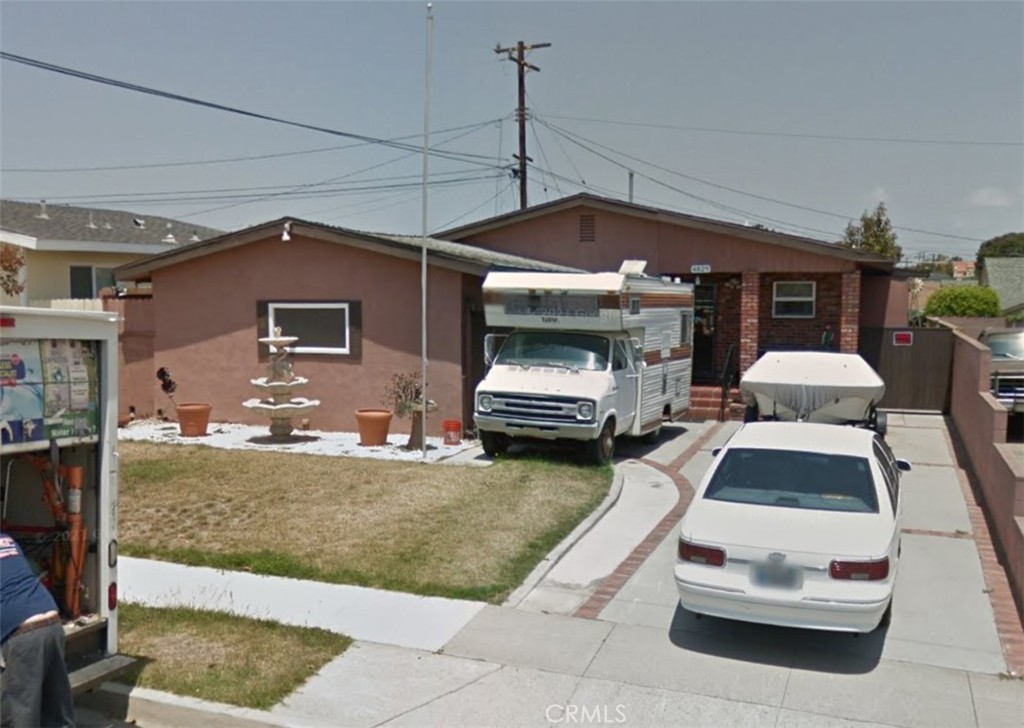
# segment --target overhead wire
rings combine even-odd
[[[447,229],[455,223],[459,222],[483,207],[498,199],[502,193],[515,186],[515,180],[509,180],[504,189],[500,189],[481,203],[470,210],[442,224],[437,226],[433,229],[431,234]]]
[[[264,160],[330,152],[369,146],[373,142],[359,142],[351,144],[339,145],[302,150],[235,157],[177,162],[80,167],[50,168],[34,168],[0,167],[0,173],[59,173],[64,174],[90,172],[127,171],[147,169],[160,169],[212,165]],[[441,134],[468,129],[476,130],[502,121],[502,119],[492,119],[486,121],[439,130],[436,134]],[[392,137],[390,141],[418,138],[418,133],[397,137]]]
[[[1024,142],[1018,141],[987,140],[929,139],[906,137],[882,137],[767,131],[744,129],[732,129],[717,127],[689,126],[617,120],[600,119],[567,115],[547,114],[548,118],[570,120],[593,123],[709,133],[822,140],[827,141],[847,141],[877,143],[892,143],[934,145],[980,146],[1024,146]]]
[[[62,66],[0,50],[0,59],[66,76],[139,93],[274,123],[393,148],[405,151],[416,151],[422,153],[422,148],[416,145],[375,137],[287,119],[167,91],[145,86]],[[440,157],[492,167],[489,156],[470,153],[450,153],[432,149],[429,154],[435,154]]]
[[[561,135],[569,141],[617,166],[629,170],[628,166],[588,148],[584,142],[645,165],[693,181],[737,194],[768,202],[848,221],[857,219],[857,217],[819,209],[753,193],[683,173],[612,148],[539,119],[539,123],[543,124],[554,133]],[[905,226],[892,226],[896,229],[911,232],[973,242],[981,242],[981,239]],[[648,180],[659,184],[663,183],[639,172],[635,172]],[[682,193],[697,197],[687,192]],[[708,202],[705,198],[697,198]],[[747,213],[754,217],[753,213]]]

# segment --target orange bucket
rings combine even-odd
[[[443,441],[445,445],[457,445],[461,444],[462,436],[462,425],[461,421],[455,420],[445,420],[443,423]]]

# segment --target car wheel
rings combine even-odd
[[[510,444],[510,439],[505,434],[484,431],[480,433],[481,444],[486,455],[493,457],[498,457],[506,452]]]
[[[587,447],[589,459],[596,464],[603,465],[611,461],[614,454],[615,437],[614,430],[614,421],[609,420],[606,424],[597,438],[587,443]]]

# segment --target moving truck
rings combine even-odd
[[[498,347],[499,337],[491,333],[484,344],[489,370],[475,392],[474,421],[485,452],[492,457],[502,454],[513,441],[533,439],[575,441],[585,448],[591,461],[606,463],[613,457],[615,437],[626,435],[656,440],[665,419],[675,419],[689,407],[692,369],[693,286],[644,274],[644,261],[625,261],[618,273],[491,272],[482,284],[486,325],[513,329]]]
[[[133,659],[118,654],[117,607],[117,538],[118,462],[117,457],[118,317],[115,313],[0,307],[0,518],[3,532],[16,540],[58,604],[64,623],[69,676],[75,693],[94,687],[132,665]]]

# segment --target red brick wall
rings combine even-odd
[[[860,298],[861,286],[861,274],[859,270],[841,274],[841,297],[840,320],[838,332],[840,350],[845,353],[857,353],[859,341]]]
[[[757,359],[761,327],[759,325],[759,289],[763,288],[764,282],[759,273],[755,271],[747,271],[742,274],[742,288],[740,294],[740,329],[741,333],[740,344],[740,373],[745,372]],[[760,292],[760,297],[763,301],[764,295]]]
[[[759,308],[761,324],[757,343],[760,350],[781,349],[814,349],[820,346],[821,337],[826,325],[830,325],[835,335],[834,349],[843,346],[843,351],[847,350],[841,337],[843,287],[839,276],[834,274],[803,274],[768,274],[761,276],[759,288],[760,295]],[[777,281],[814,281],[816,285],[816,302],[814,318],[773,318],[773,284]],[[853,350],[855,353],[857,335],[855,324],[853,334]],[[859,306],[859,289],[852,306]]]

